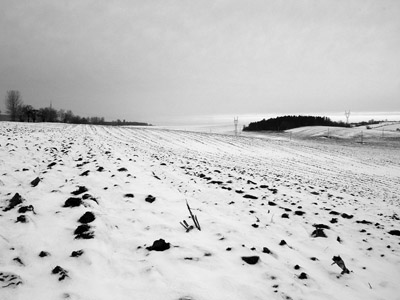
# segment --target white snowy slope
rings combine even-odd
[[[130,128],[53,124],[32,124],[0,122],[0,299],[190,299],[194,300],[241,299],[400,299],[400,142],[365,144],[344,142],[328,139],[272,139],[148,128]],[[194,225],[185,201],[199,221],[201,231],[195,228],[187,232],[180,222],[186,221],[189,226]]]
[[[393,139],[397,140],[400,139],[400,128],[398,131],[396,127],[400,127],[399,122],[388,122],[388,124],[380,124],[348,128],[338,127],[316,126],[310,126],[297,128],[285,131],[287,133],[291,133],[295,137],[308,137],[306,138],[314,137],[321,138],[319,137],[338,139],[345,139],[352,140],[360,142],[362,136],[362,141],[368,141],[373,143],[377,143],[388,142],[388,140]]]

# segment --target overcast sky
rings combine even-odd
[[[4,100],[7,90],[16,89],[20,91],[24,102],[38,108],[46,106],[52,101],[53,107],[67,109],[82,116],[103,116],[107,119],[119,119],[150,121],[174,115],[277,113],[338,112],[348,109],[354,111],[400,111],[400,1],[378,0],[213,0],[125,0],[108,1],[66,0],[0,0],[0,93]],[[5,106],[3,100],[0,109],[4,112]]]

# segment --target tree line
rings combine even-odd
[[[326,117],[316,116],[300,116],[288,115],[280,117],[272,118],[267,120],[263,119],[263,120],[257,122],[253,122],[243,128],[243,131],[260,131],[264,130],[271,131],[282,131],[299,127],[308,126],[321,126],[344,127],[349,127],[349,125],[343,122],[333,122],[330,118]]]
[[[150,124],[139,122],[127,122],[119,120],[108,122],[104,120],[104,117],[83,117],[76,115],[70,110],[61,109],[57,110],[51,107],[48,107],[36,109],[29,105],[25,105],[22,100],[19,90],[9,90],[7,94],[5,101],[7,113],[8,113],[11,121],[28,122],[57,122],[77,124],[85,124],[108,125],[140,125],[147,126]]]

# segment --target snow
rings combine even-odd
[[[343,137],[354,135],[350,128],[340,132],[330,128],[333,138],[324,137],[325,128],[305,128],[292,130],[293,140],[288,140],[288,134],[244,134],[237,136],[197,131],[186,131],[157,128],[112,127],[58,124],[35,124],[0,122],[0,254],[0,279],[11,274],[22,284],[11,286],[0,285],[0,299],[333,299],[400,299],[400,236],[388,234],[392,230],[399,230],[400,157],[398,133],[393,132],[388,140],[382,139],[378,133],[363,144]],[[74,231],[81,224],[77,221],[88,210],[97,218],[89,224],[94,233],[94,239],[75,239]],[[200,221],[201,231],[195,228],[187,232],[179,223],[184,220],[193,225],[186,202]],[[161,238],[171,245],[170,249],[158,252],[145,249]],[[340,256],[351,273],[342,275],[338,265],[332,265],[334,256]],[[19,193],[25,201],[12,209],[4,211],[15,193]],[[69,197],[86,198],[80,207],[63,207]],[[327,237],[311,237],[316,223],[330,226],[323,230]],[[245,256],[259,256],[259,261],[252,266],[241,259]],[[67,271],[68,277],[62,280],[60,275],[51,273],[58,266]],[[84,185],[89,191],[76,196],[70,194]],[[18,213],[19,208],[32,204],[34,211]],[[26,215],[27,223],[15,222],[21,214]],[[84,250],[80,257],[71,257],[71,252]],[[149,194],[157,198],[153,203],[145,202]],[[41,179],[35,188],[30,183],[37,177]],[[49,252],[49,256],[39,257],[41,251]],[[298,278],[304,272],[308,279]],[[257,198],[244,198],[247,194]]]

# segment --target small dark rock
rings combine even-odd
[[[280,240],[282,241],[278,244],[281,246],[283,246],[287,244],[285,240]]]
[[[319,228],[317,228],[312,232],[311,237],[317,238],[315,237],[320,237],[327,238],[326,234],[324,233],[323,229]]]
[[[56,166],[56,162],[54,162],[50,163],[47,167],[49,169],[51,169],[55,164]]]
[[[120,172],[124,172],[128,171],[126,168],[122,167],[117,170]]]
[[[346,213],[342,213],[341,216],[346,219],[350,219],[354,217],[353,215],[349,215]]]
[[[360,224],[364,224],[368,225],[372,224],[372,222],[364,220],[360,221],[356,221],[356,223]]]
[[[297,277],[302,280],[303,280],[308,278],[307,274],[303,272]]]
[[[330,227],[327,225],[323,224],[313,224],[312,226],[316,228],[323,229],[328,229],[329,231]]]
[[[25,213],[29,211],[32,211],[35,215],[34,209],[35,208],[31,205],[27,206],[23,206],[18,209],[18,213]]]
[[[281,215],[281,218],[289,218],[289,215],[286,213],[285,213]]]
[[[59,276],[59,281],[61,281],[70,276],[68,276],[68,271],[59,266],[57,266],[52,270],[52,274],[58,274]]]
[[[101,167],[98,167],[97,171],[100,172],[104,171],[104,168],[100,166]]]
[[[84,171],[84,172],[79,175],[81,176],[88,176],[90,171],[88,170]]]
[[[41,181],[39,177],[37,177],[32,181],[30,182],[32,183],[30,183],[32,187],[36,187],[39,183]]]
[[[397,236],[400,236],[400,230],[392,230],[388,232],[389,234]]]
[[[75,239],[90,239],[94,238],[94,232],[90,230],[91,228],[90,226],[86,224],[81,224],[83,225],[79,225],[74,232],[75,236]]]
[[[145,201],[149,203],[153,203],[156,199],[154,196],[150,195],[148,195],[145,200]]]
[[[247,194],[243,196],[243,198],[252,199],[257,199],[259,198],[253,195]]]
[[[251,227],[258,228],[259,226],[259,225],[255,223],[251,225],[253,226]]]
[[[240,258],[248,264],[253,265],[257,263],[258,263],[259,259],[259,256],[244,256]]]
[[[273,206],[274,206],[278,205],[274,202],[270,201],[269,200],[268,205]]]
[[[82,203],[82,202],[81,198],[69,197],[71,198],[68,198],[65,202],[64,206],[62,207],[76,207],[81,205]]]
[[[84,186],[79,186],[78,189],[70,193],[76,196],[77,195],[87,192],[89,190]]]
[[[9,205],[5,208],[3,210],[4,212],[8,211],[12,209],[23,202],[23,198],[18,194],[20,193],[16,193],[9,201]]]
[[[16,223],[20,222],[21,223],[27,223],[28,221],[28,220],[25,215],[19,215],[17,218],[17,219]]]
[[[272,253],[267,247],[263,247],[263,251],[261,252],[265,253],[270,254]]]
[[[69,256],[73,257],[77,257],[81,256],[84,252],[83,250],[78,250],[76,251],[72,251],[71,255]]]
[[[344,274],[349,274],[350,272],[345,265],[345,264],[343,260],[340,256],[333,256],[332,260],[335,262],[332,264],[337,264],[342,270],[341,274],[343,275]]]
[[[84,215],[82,215],[78,221],[78,222],[86,224],[89,223],[93,222],[95,219],[95,215],[91,212],[85,212]]]
[[[126,198],[134,198],[134,194],[130,193],[126,194],[123,196]]]
[[[335,211],[330,211],[329,214],[336,215],[340,215],[340,213]]]
[[[303,211],[295,211],[294,214],[297,215],[301,216],[305,214],[305,212]]]
[[[161,239],[154,241],[152,246],[146,248],[147,250],[152,251],[164,251],[169,249],[170,247],[170,243],[166,243],[164,239]]]
[[[299,265],[295,265],[294,268],[295,270],[299,270],[300,268],[300,266]]]
[[[50,256],[50,253],[45,251],[41,251],[39,254],[39,257],[43,257]]]
[[[337,218],[332,218],[330,221],[330,223],[334,224],[338,222]]]

